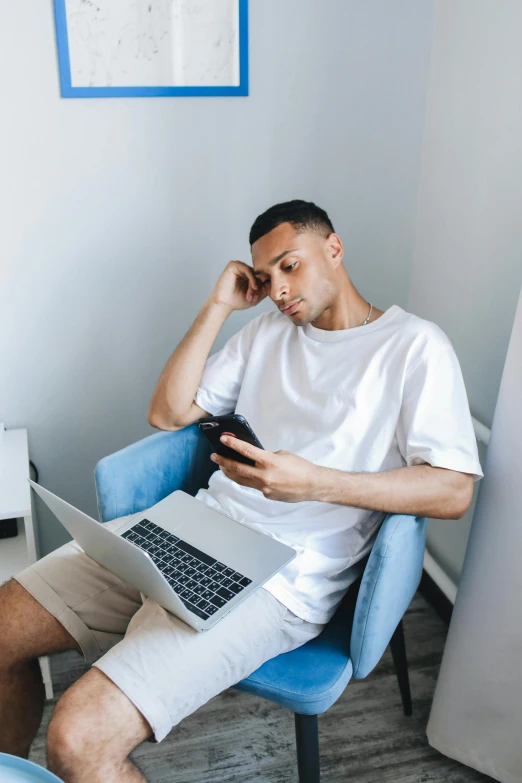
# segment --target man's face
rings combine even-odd
[[[283,313],[298,325],[303,325],[317,320],[324,310],[332,304],[338,287],[332,255],[332,240],[334,244],[333,254],[339,256],[335,235],[331,235],[332,239],[327,239],[313,232],[297,233],[290,223],[283,223],[256,241],[252,246],[252,259],[254,272],[261,292],[266,293]],[[282,308],[300,300],[295,309],[291,308],[286,313]],[[340,254],[342,260],[342,244]]]

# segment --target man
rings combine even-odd
[[[296,648],[321,632],[357,575],[387,512],[456,519],[463,516],[472,498],[473,481],[482,477],[466,394],[457,358],[446,335],[435,325],[394,305],[383,312],[358,294],[343,265],[343,246],[327,214],[313,203],[294,201],[274,206],[256,219],[250,233],[253,267],[236,260],[228,263],[196,320],[164,368],[150,403],[149,422],[160,429],[177,431],[203,416],[236,411],[245,416],[266,448],[261,450],[231,438],[231,447],[255,460],[254,466],[215,456],[219,468],[196,497],[243,523],[290,544],[298,554],[292,562],[207,633],[198,634],[149,599],[142,604],[139,592],[89,559],[73,541],[24,571],[0,590],[0,750],[26,756],[42,715],[42,688],[36,656],[74,648],[95,664],[59,701],[48,730],[48,765],[68,783],[145,780],[127,755],[146,738],[160,741],[184,716],[279,653]],[[268,296],[278,308],[253,319],[210,358],[208,352],[230,312],[253,307]],[[109,524],[116,530],[122,519]]]

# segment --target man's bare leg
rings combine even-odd
[[[123,693],[99,669],[92,669],[67,690],[56,706],[48,731],[48,766],[67,783],[113,783],[144,783],[145,779],[128,757],[133,748],[151,736],[152,730],[145,719]],[[0,751],[27,758],[31,744],[40,726],[44,701],[44,687],[38,660],[39,656],[74,649],[80,652],[78,644],[68,631],[14,579],[0,587]]]
[[[152,735],[151,726],[122,691],[99,669],[93,668],[66,691],[56,706],[48,731],[48,767],[67,783],[145,783],[145,778],[128,757],[132,750]]]
[[[77,643],[61,624],[46,610],[15,580],[11,580],[0,587],[0,751],[27,758],[31,744],[38,730],[42,717],[45,693],[38,660],[40,656],[72,649],[79,650]]]

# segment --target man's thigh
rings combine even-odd
[[[131,618],[142,605],[140,592],[100,565],[86,555],[76,542],[72,541],[49,554],[13,577],[39,604],[59,622],[76,642],[75,648],[80,649],[86,661],[92,663],[123,638]],[[109,528],[115,529],[127,521],[127,517],[106,524]]]
[[[149,598],[130,621],[125,637],[94,664],[115,683],[141,713],[152,728],[155,740],[160,742],[176,724],[214,696],[230,687],[250,674],[267,660],[281,653],[294,649],[319,634],[324,626],[301,620],[264,589],[260,588],[207,632],[197,632]]]
[[[55,617],[43,608],[14,578],[0,586],[0,667],[7,667],[24,661],[28,662],[45,655],[74,649],[80,651],[76,641]]]

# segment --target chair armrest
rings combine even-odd
[[[354,678],[361,679],[367,676],[380,660],[390,641],[392,636],[408,607],[418,587],[422,574],[427,522],[426,518],[399,514],[389,514],[382,524],[364,570],[356,604],[351,636],[350,652],[352,660]]]
[[[95,467],[95,484],[100,522],[104,522],[149,508],[177,489],[181,489],[194,496],[200,487],[207,486],[209,476],[218,467],[210,459],[211,447],[195,423],[180,430],[154,434],[100,460]]]

